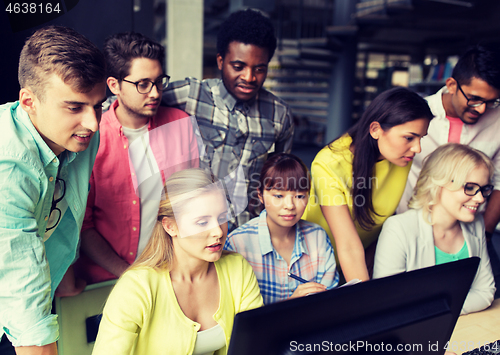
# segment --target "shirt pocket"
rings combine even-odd
[[[217,151],[223,148],[226,143],[228,133],[228,129],[222,127],[211,125],[202,122],[198,122],[203,141],[205,153],[204,156],[204,160],[209,162],[213,161],[215,155]]]
[[[259,165],[259,163],[264,163],[267,158],[268,153],[272,153],[274,151],[274,147],[275,141],[274,137],[252,137],[250,141],[250,156],[249,161],[253,164],[255,161],[255,164]],[[257,171],[260,172],[260,169]]]

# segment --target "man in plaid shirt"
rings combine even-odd
[[[248,197],[248,206],[241,213],[241,206],[236,208],[235,214],[239,213],[231,229],[241,225],[257,215],[256,207],[258,206],[257,189],[260,171],[269,154],[291,151],[294,126],[288,105],[262,87],[267,75],[268,64],[276,48],[276,39],[271,21],[256,10],[246,10],[232,13],[221,26],[217,38],[217,62],[222,78],[201,80],[189,78],[171,83],[163,94],[162,102],[167,105],[179,108],[196,117],[206,148],[199,166],[210,167],[213,173],[221,179],[238,174],[240,170],[244,175],[244,179],[233,179],[232,193],[233,197],[240,191],[246,191],[244,198]]]

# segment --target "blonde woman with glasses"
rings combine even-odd
[[[465,145],[451,143],[438,147],[425,161],[407,212],[388,218],[384,224],[380,235],[375,256],[374,277],[378,278],[475,256],[481,257],[478,270],[462,309],[462,314],[479,311],[488,307],[494,299],[495,285],[485,241],[485,229],[480,207],[492,193],[494,186],[489,184],[494,172],[494,168],[490,160],[484,153]]]

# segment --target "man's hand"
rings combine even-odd
[[[65,297],[74,296],[79,294],[83,291],[86,286],[86,281],[82,279],[76,278],[74,274],[73,266],[70,266],[60,283],[58,287],[55,292],[55,297]]]
[[[120,277],[130,265],[123,259],[119,256],[107,241],[95,228],[89,228],[81,233],[81,251],[89,257],[92,261],[117,277]]]
[[[488,199],[488,203],[484,215],[485,229],[489,234],[486,235],[487,239],[491,239],[491,237],[495,231],[495,229],[500,220],[500,191],[495,189]]]

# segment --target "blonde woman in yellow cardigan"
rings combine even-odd
[[[227,354],[234,316],[239,312],[259,307],[263,304],[256,278],[251,267],[240,254],[223,254],[222,250],[227,234],[227,206],[224,191],[211,174],[201,169],[188,169],[174,174],[167,180],[165,188],[165,200],[161,201],[156,226],[147,247],[138,259],[122,276],[111,293],[105,306],[93,354],[115,355],[124,354]]]

